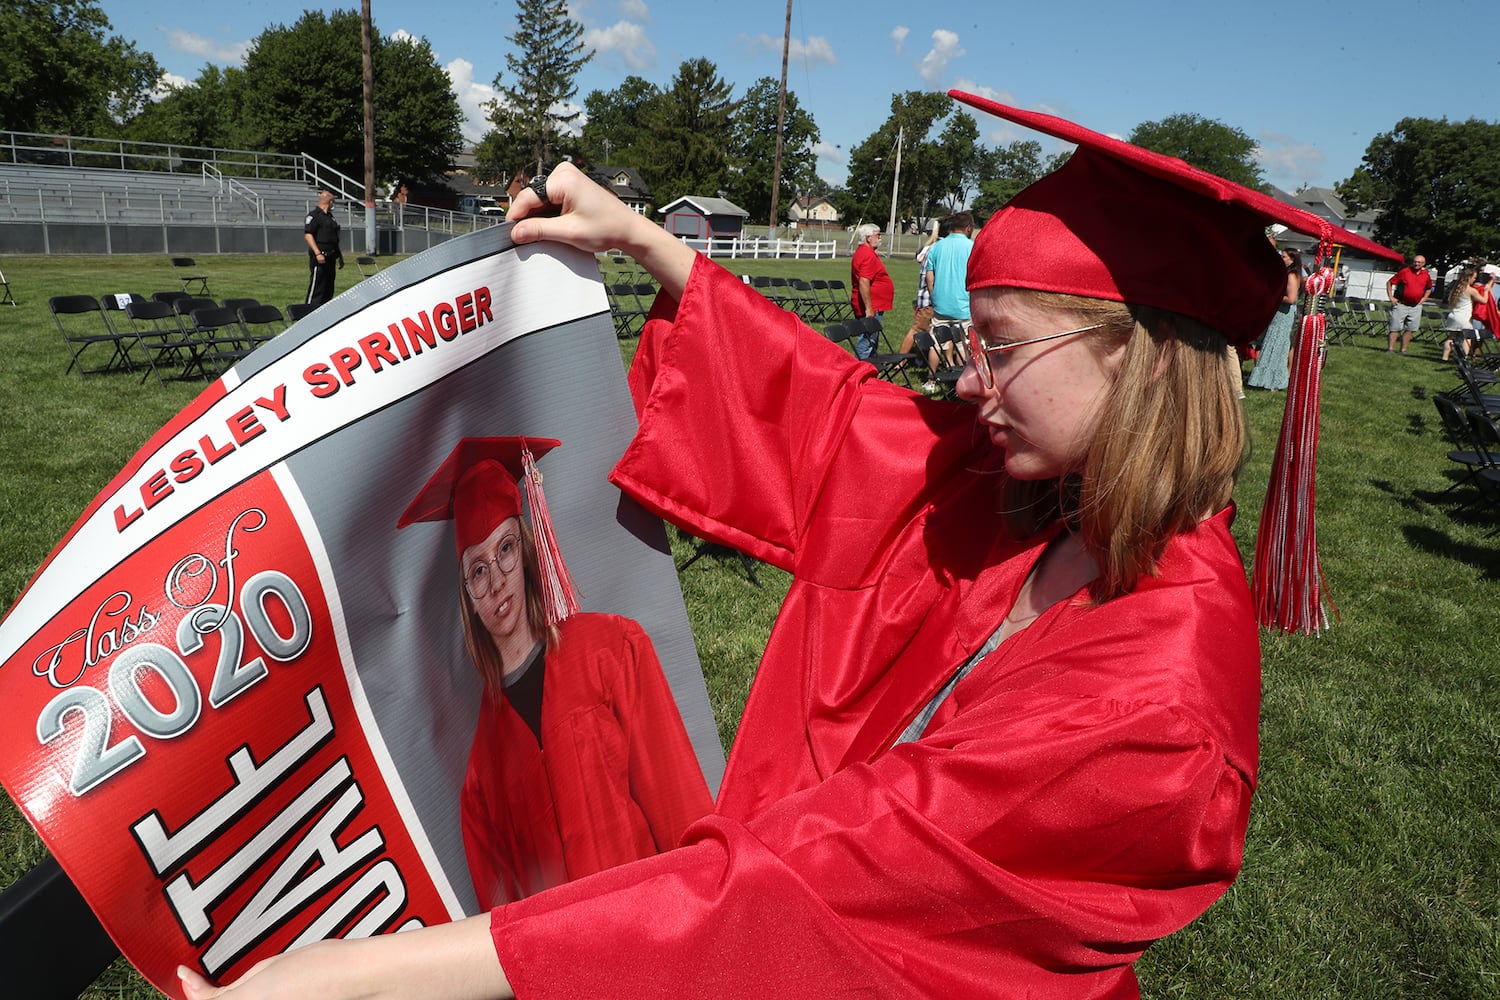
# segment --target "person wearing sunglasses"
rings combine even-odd
[[[791,583],[745,706],[714,811],[671,850],[455,924],[374,941],[314,945],[248,976],[233,996],[348,995],[487,997],[1137,997],[1134,963],[1150,942],[1191,922],[1228,889],[1240,867],[1257,765],[1260,654],[1245,567],[1230,532],[1232,491],[1248,442],[1225,347],[1257,336],[1281,301],[1286,272],[1263,232],[1271,220],[1321,235],[1325,221],[1188,166],[1063,121],[955,92],[957,100],[1079,145],[1067,164],[1018,194],[979,231],[966,272],[974,329],[957,402],[933,400],[889,383],[564,164],[515,202],[513,240],[628,250],[663,286],[629,374],[642,426],[610,477],[626,494],[690,531],[789,570]],[[1192,254],[1144,252],[1141,233]],[[214,994],[189,976],[194,1000]]]

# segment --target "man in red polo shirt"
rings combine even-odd
[[[1405,355],[1414,335],[1420,327],[1422,306],[1430,295],[1433,287],[1433,281],[1426,269],[1427,262],[1423,255],[1415,254],[1407,265],[1389,279],[1386,286],[1391,305],[1389,325],[1388,353],[1394,353],[1398,334],[1402,337],[1401,354]]]

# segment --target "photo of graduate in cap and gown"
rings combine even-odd
[[[479,904],[487,909],[675,846],[687,826],[713,809],[710,794],[650,638],[635,621],[613,615],[576,612],[577,602],[551,527],[534,462],[561,442],[545,438],[492,437],[462,439],[403,513],[398,528],[421,521],[454,521],[459,573],[458,594],[468,655],[485,686],[463,786],[461,816],[465,851]]]

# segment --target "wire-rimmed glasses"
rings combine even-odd
[[[481,600],[487,597],[498,583],[499,576],[508,575],[517,568],[521,551],[520,537],[515,534],[507,534],[501,538],[492,556],[472,563],[464,575],[464,584],[472,600]]]
[[[1098,323],[1087,326],[1033,338],[996,345],[987,345],[972,325],[967,328],[967,335],[970,348],[971,358],[983,387],[987,390],[994,388],[994,378],[989,359],[990,354],[1010,351],[1020,347],[1105,328],[1108,324]]]

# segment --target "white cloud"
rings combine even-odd
[[[843,164],[845,160],[845,155],[839,147],[825,141],[820,141],[811,147],[812,151],[819,160],[826,161],[836,164]]]
[[[643,0],[621,0],[620,10],[625,19],[649,22],[650,18],[648,4]]]
[[[242,64],[251,44],[249,40],[228,42],[219,41],[181,29],[166,29],[168,47],[173,50],[202,57],[211,62],[218,64]]]
[[[397,41],[411,43],[415,43],[421,40],[417,36],[403,29],[398,29],[389,36],[390,41]]]
[[[470,142],[477,142],[490,127],[484,106],[498,97],[495,89],[489,84],[477,82],[473,79],[474,67],[472,63],[461,58],[455,58],[445,68],[464,117],[461,129],[465,139]]]
[[[1262,132],[1260,145],[1252,151],[1252,156],[1264,169],[1269,181],[1287,190],[1295,190],[1303,184],[1313,184],[1324,175],[1326,168],[1326,153],[1314,145],[1299,142],[1290,136],[1271,132]]]
[[[617,56],[630,70],[641,71],[653,68],[656,64],[656,51],[642,24],[624,19],[609,27],[586,29],[582,37],[583,44],[599,53]]]
[[[837,57],[831,44],[825,36],[811,36],[804,40],[792,38],[788,46],[788,59],[809,65],[821,62],[830,65],[837,65]],[[755,36],[741,35],[740,40],[748,44],[752,50],[773,52],[779,55],[783,45],[783,38],[762,33]]]
[[[805,42],[792,38],[789,47],[789,58],[808,63],[824,62],[834,66],[838,60],[831,44],[825,36],[809,36]]]
[[[958,34],[945,29],[937,29],[932,32],[933,46],[923,58],[919,66],[919,74],[930,83],[936,83],[946,70],[949,61],[964,55],[965,51],[961,46]]]
[[[902,50],[904,43],[910,32],[910,28],[904,25],[898,25],[891,31],[890,36],[895,44],[896,52],[899,54]]]
[[[167,72],[163,72],[149,96],[151,101],[158,101],[168,96],[174,88],[180,88],[188,85],[190,81],[186,78],[179,75]]]
[[[1017,106],[1017,100],[1014,94],[1007,90],[1000,90],[984,85],[965,77],[960,77],[953,84],[953,88],[1003,104]]]

